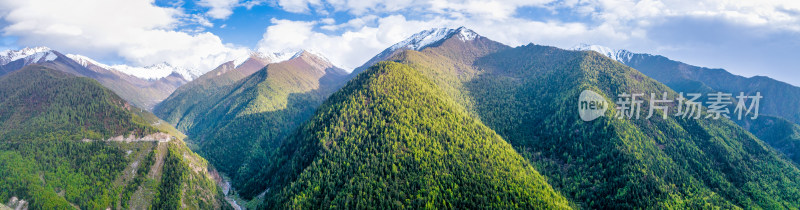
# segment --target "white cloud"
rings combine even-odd
[[[233,10],[238,7],[244,7],[249,10],[254,6],[260,5],[266,3],[266,0],[198,0],[197,5],[208,9],[205,14],[207,16],[214,19],[226,19],[233,14]],[[211,27],[210,25],[206,27]]]
[[[749,1],[733,0],[690,1],[679,0],[593,0],[561,4],[566,7],[575,7],[582,8],[583,14],[592,16],[604,22],[618,26],[638,26],[641,20],[652,20],[645,23],[672,17],[707,17],[721,18],[734,23],[751,26],[767,26],[775,29],[800,31],[800,1],[774,0]]]
[[[198,5],[209,8],[206,14],[211,17],[217,19],[224,19],[233,14],[232,10],[239,4],[239,0],[199,0]]]
[[[443,14],[451,14],[455,12],[463,14],[472,17],[476,17],[484,19],[504,20],[513,16],[518,8],[526,6],[543,6],[553,1],[550,0],[480,0],[436,0],[430,2],[430,5],[426,5],[430,11],[432,11]]]
[[[375,0],[371,1],[367,0],[278,0],[278,5],[286,11],[298,13],[306,13],[312,11],[327,10],[329,6],[335,12],[345,12],[356,15],[372,14],[377,13],[392,13],[400,11],[408,11],[432,13],[449,16],[479,16],[484,18],[499,19],[509,18],[515,13],[517,8],[525,6],[542,6],[553,1],[551,0]]]
[[[696,1],[690,0],[582,0],[564,1],[542,0],[380,0],[373,1],[353,0],[279,0],[277,5],[290,12],[305,12],[321,10],[332,10],[328,12],[345,12],[357,16],[347,22],[336,25],[324,22],[319,28],[328,31],[335,31],[343,29],[359,30],[358,26],[369,25],[371,20],[380,16],[395,15],[399,12],[409,17],[413,16],[422,20],[442,18],[453,24],[460,25],[475,25],[479,29],[484,26],[504,30],[520,30],[529,35],[527,38],[507,40],[514,43],[549,41],[552,34],[548,31],[585,30],[591,32],[583,36],[567,35],[576,38],[585,38],[580,41],[602,41],[612,45],[627,41],[647,39],[648,28],[662,23],[673,17],[704,17],[721,18],[733,23],[751,26],[762,26],[776,30],[791,30],[800,32],[800,1],[772,0],[757,1],[723,0]],[[523,20],[515,16],[518,10],[525,7],[535,7],[546,8],[552,11],[558,8],[573,12],[570,16],[584,16],[596,20],[591,23],[583,22],[562,22],[541,20],[537,21]],[[518,24],[534,26],[538,28],[519,29]],[[511,35],[499,32],[499,37],[510,37]],[[546,39],[533,39],[538,37]]]
[[[285,10],[290,12],[299,13],[304,13],[309,12],[309,8],[312,7],[317,7],[322,5],[322,2],[319,0],[278,0],[278,5]]]
[[[361,65],[368,59],[383,50],[387,47],[406,38],[410,35],[420,31],[445,24],[444,19],[435,19],[427,21],[419,21],[407,20],[404,16],[396,15],[377,19],[377,27],[362,26],[354,29],[349,29],[338,35],[329,35],[314,31],[315,26],[321,23],[314,21],[295,21],[272,19],[272,26],[268,27],[261,40],[258,44],[258,51],[269,52],[281,51],[285,49],[295,50],[304,49],[320,52],[336,65],[346,69],[352,69]]]
[[[82,54],[102,60],[123,60],[132,65],[143,66],[166,62],[176,66],[199,69],[205,71],[215,67],[221,63],[239,56],[246,56],[248,52],[246,49],[223,43],[220,38],[213,34],[205,32],[199,33],[189,33],[176,31],[176,27],[186,24],[187,20],[202,25],[211,26],[205,18],[185,14],[179,9],[158,7],[153,4],[153,0],[83,0],[65,1],[31,0],[22,1],[12,0],[0,0],[0,16],[9,24],[2,29],[3,35],[19,37],[17,44],[21,46],[47,46],[65,53],[73,53]]]

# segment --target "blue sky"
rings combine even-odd
[[[752,1],[730,0],[695,1],[649,0],[574,0],[562,1],[540,0],[381,0],[375,1],[353,0],[85,0],[62,1],[41,0],[0,0],[0,48],[15,49],[30,46],[47,46],[65,53],[82,54],[110,64],[147,65],[163,62],[206,71],[226,61],[245,56],[252,51],[279,52],[307,49],[318,52],[345,69],[357,67],[381,50],[419,31],[436,27],[451,27],[466,26],[486,37],[513,46],[531,43],[567,48],[583,43],[603,45],[612,48],[662,55],[694,65],[726,69],[736,74],[747,76],[764,75],[796,85],[800,84],[800,1]]]

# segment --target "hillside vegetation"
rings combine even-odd
[[[630,68],[597,53],[567,51],[551,47],[528,45],[515,48],[486,51],[472,43],[451,39],[420,51],[408,51],[391,58],[420,70],[458,103],[509,142],[545,176],[553,187],[581,206],[592,208],[633,208],[656,207],[666,208],[747,207],[778,208],[798,208],[797,204],[800,175],[797,168],[781,157],[778,152],[728,120],[691,120],[670,117],[663,121],[658,112],[654,118],[645,119],[649,100],[644,101],[642,120],[617,119],[615,109],[593,122],[583,122],[577,115],[577,99],[580,92],[586,89],[601,93],[611,105],[619,93],[669,93],[669,97],[676,98],[677,94],[665,86]],[[484,56],[447,56],[485,51]]]
[[[156,164],[164,157],[156,154],[156,148],[167,145],[188,151],[178,138],[166,143],[158,143],[154,140],[129,142],[105,140],[119,136],[133,139],[160,132],[170,132],[175,129],[162,129],[151,126],[152,114],[132,106],[94,80],[75,76],[39,65],[30,65],[0,78],[0,167],[0,201],[4,202],[14,197],[28,201],[28,207],[34,209],[91,209],[124,208],[132,206],[130,200],[153,200],[155,196],[136,196],[135,192],[148,187],[148,183],[159,183],[145,175],[167,170],[179,170],[177,166]],[[216,199],[206,199],[209,205],[223,206],[214,184],[198,186],[197,181],[179,180],[178,185],[196,186],[206,190],[196,194]],[[195,180],[210,180],[206,174],[200,174]],[[186,164],[194,164],[200,160],[180,160]],[[179,201],[186,203],[194,200],[187,197]],[[172,183],[172,180],[162,180],[161,183]],[[171,127],[165,124],[158,127]],[[185,187],[176,189],[183,191]]]
[[[382,62],[362,73],[324,103],[308,123],[289,137],[259,174],[248,183],[241,193],[253,195],[264,189],[270,189],[266,196],[265,208],[453,208],[460,209],[483,208],[569,208],[567,201],[547,184],[544,178],[508,144],[491,130],[472,118],[450,100],[430,81],[413,69],[401,64]]]

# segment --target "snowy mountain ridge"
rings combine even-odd
[[[584,44],[580,44],[568,49],[578,51],[594,51],[606,56],[612,59],[620,62],[625,63],[631,60],[634,54],[635,53],[622,49],[617,50],[604,46],[598,45]]]
[[[424,48],[429,45],[437,42],[451,37],[458,34],[458,38],[462,41],[468,41],[476,39],[479,35],[473,31],[462,26],[456,29],[448,28],[436,28],[419,32],[400,42],[393,45],[389,48],[392,51],[403,48],[406,48],[416,50],[420,50]]]
[[[35,47],[31,48],[24,48],[20,50],[7,50],[0,52],[0,65],[5,65],[20,59],[24,59],[26,64],[33,63],[51,61],[57,59],[58,55],[54,53],[54,51],[49,48],[45,47]]]

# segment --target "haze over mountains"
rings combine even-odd
[[[0,121],[5,126],[0,132],[0,153],[9,164],[0,166],[0,174],[15,174],[13,185],[0,189],[0,201],[15,197],[26,199],[31,207],[132,208],[214,208],[242,207],[251,208],[457,208],[547,209],[710,208],[733,208],[800,209],[800,177],[798,147],[800,139],[800,88],[766,77],[745,78],[720,70],[692,66],[662,57],[588,45],[569,50],[540,45],[506,46],[463,27],[424,30],[382,51],[349,74],[319,54],[303,50],[292,54],[259,54],[227,62],[201,75],[161,64],[148,70],[171,72],[162,78],[143,78],[129,72],[147,70],[104,65],[84,56],[66,55],[43,47],[4,52],[0,58]],[[649,119],[619,119],[613,106],[602,117],[590,122],[579,119],[577,97],[583,90],[593,90],[611,105],[620,93],[666,93],[673,99],[681,92],[761,92],[763,97],[759,119],[741,121],[671,117],[659,110]],[[47,155],[35,151],[38,147],[75,156],[63,147],[78,149],[99,160],[74,171],[63,168],[73,167],[83,156],[55,165]],[[176,137],[164,143],[114,143],[101,140],[132,133],[139,136],[162,132]],[[104,167],[102,174],[89,176],[87,183],[114,184],[111,190],[97,190],[85,183],[61,183],[94,167]],[[223,192],[211,181],[231,180],[232,190]],[[93,200],[74,192],[92,191]],[[650,109],[649,98],[643,99],[642,110]],[[46,174],[42,183],[34,175]]]

